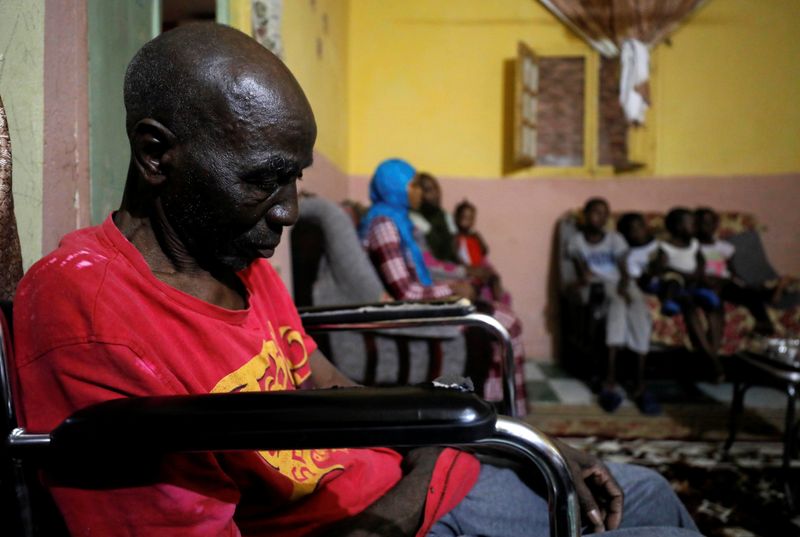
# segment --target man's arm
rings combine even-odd
[[[236,485],[221,467],[217,458],[211,453],[176,454],[167,456],[158,463],[147,457],[129,459],[109,452],[106,457],[78,462],[48,476],[47,485],[71,532],[110,537],[156,535],[169,528],[169,536],[186,537],[201,535],[240,535],[233,517],[239,493]],[[122,397],[137,397],[175,393],[152,369],[149,362],[125,345],[94,342],[66,345],[50,351],[18,370],[21,386],[21,416],[23,425],[34,431],[50,431],[69,414],[92,404]]]
[[[335,525],[325,533],[325,537],[410,537],[416,534],[422,523],[425,502],[432,475],[438,458],[443,448],[437,447],[424,447],[411,450],[405,457],[403,463],[403,477],[392,489],[362,512]]]
[[[337,524],[326,532],[326,536],[347,537],[406,537],[414,535],[420,526],[430,480],[438,457],[443,448],[437,447],[427,447],[411,450],[403,460],[403,478],[391,490],[362,512]],[[319,350],[315,350],[310,357],[311,377],[314,388],[323,388],[353,386],[360,386],[347,377],[332,364]]]
[[[325,357],[323,353],[316,349],[311,355],[309,359],[309,363],[311,370],[311,380],[314,387],[318,389],[336,387],[352,387],[360,385],[350,379],[340,371]]]
[[[325,535],[332,537],[405,537],[414,535],[420,526],[428,487],[441,447],[426,447],[412,450],[405,456],[403,463],[404,476],[395,487],[361,513],[345,520],[331,528]],[[553,440],[568,462],[578,494],[583,513],[596,532],[606,530],[616,529],[621,521],[623,505],[622,489],[602,462],[592,455],[575,449],[557,439]],[[319,350],[315,350],[310,359],[312,384],[318,389],[336,386],[359,386],[337,369]]]

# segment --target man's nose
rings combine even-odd
[[[281,225],[285,227],[294,225],[298,219],[299,213],[297,189],[296,184],[293,183],[282,187],[281,195],[274,206],[268,211],[268,219],[273,223]]]

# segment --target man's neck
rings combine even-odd
[[[155,277],[168,285],[203,301],[227,309],[243,309],[247,307],[246,292],[237,275],[231,271],[213,274],[200,265],[166,222],[155,221],[157,217],[136,215],[124,207],[115,213],[113,219],[116,226],[126,238],[141,254]]]

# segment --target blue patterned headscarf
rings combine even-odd
[[[367,235],[371,222],[378,216],[388,217],[394,222],[400,236],[402,246],[405,252],[413,261],[419,281],[426,286],[431,285],[432,281],[421,251],[415,241],[413,234],[413,225],[408,215],[410,207],[408,197],[408,185],[416,174],[415,169],[406,161],[399,159],[389,159],[382,162],[377,168],[370,183],[370,198],[372,205],[360,224],[359,234],[362,239]]]

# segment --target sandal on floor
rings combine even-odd
[[[645,415],[652,416],[660,415],[662,412],[661,406],[655,396],[650,391],[644,390],[639,396],[635,398],[635,402],[640,411]]]
[[[598,403],[606,412],[613,413],[621,404],[623,400],[623,396],[618,391],[614,389],[603,388],[598,396]]]

